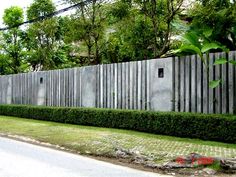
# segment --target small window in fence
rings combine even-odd
[[[43,78],[41,76],[40,80],[40,84],[43,84]]]
[[[164,78],[164,68],[159,68],[158,71],[158,77],[160,78]]]

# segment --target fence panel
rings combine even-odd
[[[111,64],[59,70],[39,72],[34,72],[22,74],[4,76],[0,76],[0,104],[25,104],[55,106],[97,107],[102,108],[109,108],[170,111],[216,113],[235,113],[236,109],[236,69],[232,64],[214,65],[214,61],[222,57],[236,61],[236,52],[233,51],[228,54],[222,53],[209,54],[209,75],[207,74],[205,66],[199,57],[195,55],[183,57],[178,57],[162,59],[155,59],[135,62]],[[221,79],[221,85],[214,89],[209,88],[209,81]]]

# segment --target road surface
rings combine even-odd
[[[162,175],[136,170],[125,167],[103,162],[85,157],[77,155],[51,149],[21,142],[5,138],[0,138],[0,176],[3,177],[165,177]]]

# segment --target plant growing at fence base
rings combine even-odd
[[[209,82],[209,55],[210,51],[215,50],[219,50],[223,51],[228,52],[228,49],[224,46],[216,42],[213,42],[209,40],[209,38],[212,34],[212,30],[207,30],[202,33],[198,33],[194,31],[191,31],[187,33],[182,37],[183,41],[183,43],[180,48],[174,51],[174,53],[179,54],[177,53],[185,54],[189,54],[189,53],[193,54],[197,54],[199,56],[205,67],[205,71],[207,74],[207,78],[209,83],[209,87],[214,88],[218,86],[221,82],[221,81],[220,77],[218,80],[213,80]],[[225,58],[220,58],[215,61],[214,65],[223,64],[227,63],[227,59]]]

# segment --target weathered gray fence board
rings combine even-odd
[[[100,101],[100,108],[103,108],[103,82],[104,78],[103,71],[103,65],[99,66],[100,71],[99,69],[100,73],[100,85],[99,90],[100,88],[100,97],[99,95]]]
[[[173,74],[175,79],[174,80],[174,87],[175,91],[174,96],[175,110],[173,111],[178,111],[176,112],[180,111],[180,106],[179,108],[180,104],[179,102],[180,98],[180,94],[179,96],[180,92],[180,61],[178,57],[175,57],[174,62],[174,66],[175,66],[174,68],[175,70]]]
[[[117,108],[120,109],[121,109],[121,108],[122,104],[121,106],[122,92],[122,65],[123,64],[119,63],[117,65]]]
[[[191,104],[190,109],[191,107],[191,112],[197,112],[197,81],[196,83],[197,77],[197,62],[195,54],[194,56],[191,56]]]
[[[209,64],[209,82],[214,80],[214,64],[213,66],[214,62],[214,55],[212,54],[210,54],[209,59],[210,57]],[[209,113],[214,113],[214,89],[211,89],[210,87],[209,92],[209,98],[208,107]]]
[[[215,108],[216,112],[221,113],[222,113],[221,110],[221,85],[216,88],[215,89]],[[216,65],[215,70],[215,80],[217,80],[221,79],[221,67],[220,65]],[[216,53],[216,57],[215,60],[219,59],[221,57],[220,54],[221,53]]]
[[[222,64],[222,91],[221,93],[222,97],[221,95],[222,99],[222,104],[221,102],[222,112],[223,114],[227,113],[229,108],[229,105],[227,99],[228,101],[228,71],[227,67],[228,69],[228,64],[224,64],[223,66]],[[226,54],[224,53],[222,53],[221,56],[222,58],[226,58]],[[224,105],[226,106],[223,106]]]
[[[125,74],[126,72],[125,77],[126,83],[126,87],[125,94],[126,92],[125,103],[125,108],[128,109],[129,109],[129,101],[130,97],[129,92],[130,94],[129,90],[130,86],[129,79],[129,75],[130,67],[129,63],[126,63],[126,70]]]
[[[106,108],[111,108],[111,72],[110,65],[111,64],[107,65],[107,80],[106,78],[107,82],[106,86],[107,88],[107,102],[106,100],[107,103]]]
[[[180,111],[183,112],[185,111],[185,61],[186,61],[184,57],[181,57],[180,60],[180,96],[179,100],[180,98],[179,104],[180,102]]]
[[[137,64],[137,109],[139,109],[140,111],[141,107],[141,93],[142,95],[141,90],[141,80],[142,82],[141,78],[141,74],[142,70],[140,69],[142,69],[141,65],[141,61],[138,61]]]
[[[190,89],[191,85],[190,87],[191,81],[191,73],[190,69],[191,63],[190,63],[191,61],[189,56],[187,56],[185,60],[185,67],[184,65],[185,71],[185,81],[184,86],[185,84],[185,90],[184,88],[185,92],[185,112],[189,112],[190,110]]]
[[[210,61],[206,60],[206,64],[203,64],[202,67],[203,80],[202,81],[203,86],[202,89],[202,97],[203,95],[202,103],[202,107],[203,113],[207,113],[209,112],[208,108],[209,102],[209,76],[207,72],[209,71],[207,71],[208,67],[207,69],[208,66],[207,66],[209,62]]]
[[[150,94],[151,91],[150,88],[151,90],[150,83],[151,85],[150,80],[151,79],[150,72],[150,62],[149,61],[145,62],[147,63],[147,74],[146,75],[147,83],[146,87],[147,91],[146,90],[147,97],[147,101],[146,99],[147,105],[147,110],[150,110],[151,108],[151,103],[150,99],[151,101]]]
[[[137,109],[137,63],[135,62],[131,63],[133,64],[133,94],[134,92],[133,99],[133,109]]]
[[[146,81],[146,61],[142,61],[141,64],[141,109],[144,110],[146,109],[146,99],[147,101],[146,94],[146,84],[147,86]]]
[[[202,98],[203,100],[202,93],[202,75],[203,69],[202,65],[203,65],[201,60],[200,57],[197,57],[197,82],[196,80],[197,86],[197,112],[202,112]]]
[[[125,63],[121,63],[121,101],[120,99],[121,103],[121,109],[125,109],[125,97],[126,99],[125,90],[125,86],[126,88],[125,81],[125,73],[126,75],[125,70]]]
[[[117,109],[117,99],[118,95],[117,94],[118,91],[117,88],[118,90],[117,83],[118,85],[117,81],[118,83],[117,69],[117,64],[115,64],[117,63],[113,64],[113,68],[114,82],[114,88],[113,93],[114,91],[113,95],[114,101],[113,99],[114,104],[113,108],[116,109]]]
[[[115,80],[114,69],[114,65],[111,64],[110,66],[111,70],[111,74],[110,72],[111,78],[111,108],[115,109],[113,108],[115,108],[114,104],[115,94]]]
[[[129,65],[130,69],[129,67],[129,109],[133,109],[133,100],[134,96],[133,87],[133,77],[134,79],[133,74],[133,62],[130,62]]]

